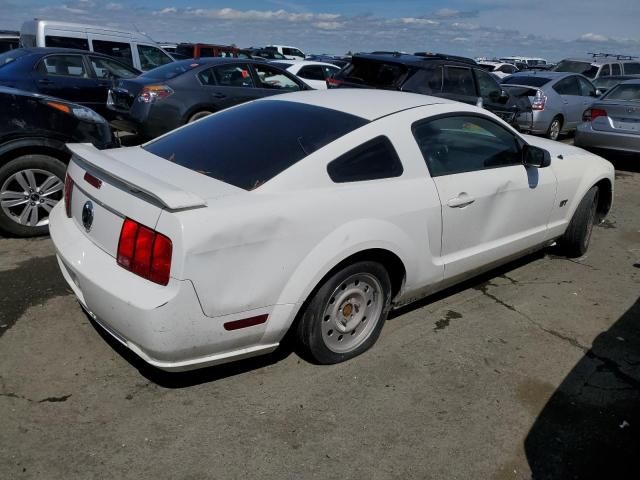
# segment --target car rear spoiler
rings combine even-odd
[[[73,161],[80,164],[85,163],[104,174],[128,186],[131,190],[140,192],[160,203],[168,209],[175,210],[206,206],[206,201],[194,194],[156,177],[147,172],[139,170],[130,165],[115,159],[106,153],[97,149],[91,144],[68,144],[67,147],[74,155]]]

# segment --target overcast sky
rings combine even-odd
[[[553,60],[594,51],[640,55],[640,0],[458,0],[452,1],[390,0],[268,0],[264,1],[246,0],[223,1],[133,0],[129,2],[84,0],[65,2],[46,0],[0,0],[0,29],[19,29],[23,21],[34,18],[61,20],[112,26],[143,31],[158,41],[181,41],[223,43],[241,46],[263,45],[272,43],[298,46],[307,53],[341,53],[372,50],[433,51],[472,56],[496,56],[517,55],[540,56]]]

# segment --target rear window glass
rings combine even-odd
[[[609,100],[636,101],[634,102],[640,101],[640,84],[620,84],[610,90],[609,92],[605,94],[603,98]]]
[[[575,61],[567,60],[562,60],[554,69],[554,71],[563,72],[577,73],[582,74],[589,78],[594,78],[598,71],[598,67],[588,62]]]
[[[533,87],[540,87],[550,82],[550,79],[536,76],[510,76],[502,81],[503,84],[520,85],[528,86]]]
[[[87,38],[60,37],[62,36],[46,36],[45,41],[46,47],[65,48],[80,49],[85,50],[89,50],[89,44]]]
[[[150,70],[142,74],[141,77],[159,80],[170,80],[201,65],[197,61],[189,60],[185,61],[173,62]]]
[[[408,69],[405,65],[366,60],[362,59],[354,59],[354,61],[335,76],[335,77],[347,82],[383,88],[398,87],[406,77]]]
[[[145,150],[180,165],[208,176],[246,190],[253,190],[315,151],[350,132],[368,123],[365,119],[334,110],[296,102],[264,100],[245,104],[218,113],[167,135],[144,146]],[[202,148],[203,142],[211,148]]]
[[[11,50],[7,52],[0,54],[0,68],[3,66],[13,62],[17,59],[28,54],[28,50],[18,49],[14,49],[16,50]]]

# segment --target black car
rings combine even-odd
[[[0,230],[13,235],[26,237],[48,233],[48,215],[54,205],[62,198],[66,167],[71,154],[65,146],[66,143],[92,143],[98,148],[110,148],[118,146],[107,121],[95,112],[85,107],[56,98],[4,87],[0,87],[0,171]]]
[[[277,94],[310,89],[300,79],[276,66],[255,60],[212,57],[179,61],[153,69],[134,79],[122,80],[109,93],[108,107],[118,114],[118,118],[111,124],[118,129],[135,133],[142,139],[153,138],[171,130],[220,110],[252,100]]]
[[[106,55],[82,50],[50,48],[19,48],[0,55],[0,85],[57,97],[88,107],[105,116],[109,115],[106,105],[108,91],[118,79],[133,78],[140,74],[139,71]]]
[[[474,60],[461,57],[438,54],[421,53],[412,55],[392,52],[378,52],[367,54],[357,54],[352,57],[351,63],[327,80],[328,88],[374,88],[398,90],[440,97],[475,105],[479,104],[515,126],[517,114],[531,109],[530,104],[526,97],[510,97],[490,74],[482,69]]]

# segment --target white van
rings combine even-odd
[[[152,40],[144,34],[120,30],[114,28],[36,19],[23,24],[20,33],[20,44],[24,47],[46,47],[71,48],[94,51],[114,57],[140,70],[145,71],[175,61],[172,57]]]
[[[265,50],[278,52],[283,55],[285,59],[294,60],[305,60],[305,54],[299,49],[295,47],[280,45],[270,45],[265,47]]]

